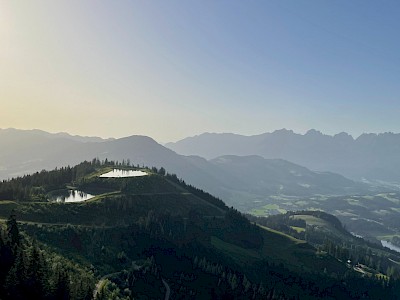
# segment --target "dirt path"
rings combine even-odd
[[[170,294],[170,288],[167,282],[162,278],[162,281],[166,289],[165,298],[163,299],[168,300],[169,300]]]

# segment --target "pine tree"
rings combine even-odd
[[[63,270],[60,270],[58,274],[55,293],[55,299],[66,300],[70,299],[70,286],[69,277],[67,272]]]
[[[12,246],[18,246],[20,243],[20,236],[18,227],[15,214],[11,214],[7,221],[7,233],[10,240]]]
[[[46,265],[42,255],[39,249],[36,244],[33,244],[31,250],[29,260],[27,274],[28,272],[28,285],[31,290],[34,296],[43,297],[43,295],[46,295],[48,286],[47,278]]]

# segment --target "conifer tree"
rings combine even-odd
[[[20,236],[18,227],[15,214],[11,214],[7,221],[7,233],[10,240],[12,246],[18,246],[20,243]]]

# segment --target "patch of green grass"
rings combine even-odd
[[[266,210],[274,209],[278,209],[280,207],[276,204],[269,204],[262,207]]]
[[[87,179],[91,179],[92,178],[98,177],[103,174],[111,171],[115,168],[113,167],[103,167],[99,169],[87,176],[86,177]]]
[[[304,220],[307,224],[307,225],[316,226],[320,226],[330,228],[331,226],[329,223],[324,220],[321,219],[314,216],[308,215],[296,215],[292,217],[295,219],[300,219]]]
[[[250,214],[257,216],[267,216],[271,214],[272,213],[277,213],[275,212],[282,213],[282,214],[288,212],[284,209],[279,207],[279,205],[275,204],[268,204],[261,207],[255,208],[249,211]]]
[[[305,241],[301,240],[300,240],[282,232],[264,226],[258,225],[258,226],[266,231],[270,232],[287,239],[291,242],[298,244],[302,244],[306,243]]]
[[[249,210],[249,214],[251,214],[257,216],[265,216],[269,215],[264,211],[266,210],[258,209],[254,209],[250,211]]]
[[[335,216],[353,217],[357,217],[357,215],[351,212],[343,210],[335,210],[334,213]]]
[[[307,230],[305,228],[293,226],[290,226],[292,229],[299,233],[305,232]]]

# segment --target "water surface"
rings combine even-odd
[[[133,170],[131,170],[113,169],[113,170],[107,173],[100,175],[101,178],[113,178],[132,177],[139,177],[148,175],[149,174],[143,171]]]
[[[66,203],[78,202],[82,202],[90,199],[96,196],[77,190],[68,190],[66,195],[61,195],[53,198],[51,201]]]

